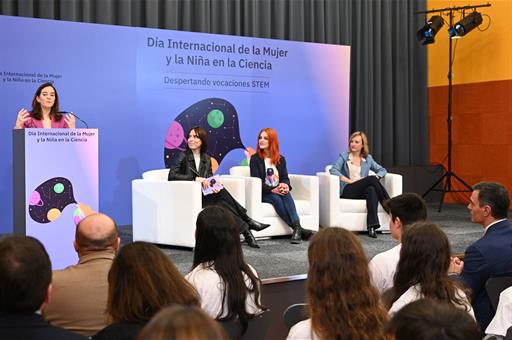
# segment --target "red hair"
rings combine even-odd
[[[273,164],[278,165],[280,160],[279,143],[277,132],[272,128],[264,128],[259,131],[258,137],[257,148],[256,152],[261,159],[264,159],[266,156],[264,150],[261,150],[259,146],[259,137],[261,136],[262,132],[266,132],[268,136],[268,140],[269,144],[268,149],[268,156]]]

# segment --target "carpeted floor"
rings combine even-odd
[[[246,261],[254,267],[262,279],[304,274],[307,272],[307,242],[297,245],[290,244],[288,238],[276,238],[267,240],[258,240],[261,249],[254,249],[244,245],[243,249]],[[441,213],[437,213],[437,204],[429,205],[428,218],[442,226],[451,243],[453,253],[463,253],[467,246],[483,235],[483,230],[480,225],[471,223],[469,219],[469,213],[466,207],[461,205],[446,204]],[[369,258],[380,252],[392,248],[396,243],[389,234],[379,234],[377,239],[372,239],[362,233],[358,235],[364,247]],[[193,254],[192,250],[172,247],[160,247],[176,264],[182,273],[188,273],[191,269]],[[120,232],[123,245],[132,242],[132,232],[131,227],[121,227]]]

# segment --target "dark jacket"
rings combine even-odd
[[[205,153],[200,153],[200,162],[199,169],[196,168],[194,157],[191,151],[187,150],[179,155],[176,161],[175,165],[170,168],[168,178],[169,181],[181,180],[192,181],[197,177],[207,178],[213,176],[211,161],[211,157]]]
[[[511,275],[512,271],[512,224],[507,220],[496,223],[488,228],[484,236],[469,246],[465,252],[464,263],[461,279],[464,284],[471,288],[472,292],[472,304],[476,318],[483,333],[492,319],[495,313],[485,289],[485,283],[491,277]]]
[[[251,157],[250,162],[250,171],[251,177],[259,177],[262,181],[262,194],[270,194],[271,190],[275,188],[268,185],[265,182],[266,173],[265,168],[265,161],[256,154]],[[288,174],[285,158],[281,154],[279,164],[275,165],[277,170],[279,174],[279,182],[284,183],[288,185],[290,192],[292,189]]]
[[[73,333],[62,328],[49,325],[40,314],[33,313],[27,314],[0,314],[0,339],[4,340],[19,339],[41,339],[70,340],[87,339],[87,338],[75,333]]]

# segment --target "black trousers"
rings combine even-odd
[[[248,230],[248,226],[246,222],[247,218],[247,210],[236,201],[231,195],[228,190],[224,188],[217,193],[213,193],[208,195],[202,195],[202,203],[204,207],[213,205],[217,205],[221,206],[231,212],[236,223],[239,227],[239,232],[242,233]]]
[[[367,208],[367,227],[380,227],[377,211],[379,202],[382,204],[385,200],[389,199],[389,195],[386,190],[382,185],[377,177],[373,176],[368,176],[353,183],[346,185],[340,198],[355,199],[365,199]]]

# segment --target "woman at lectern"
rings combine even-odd
[[[286,160],[279,152],[279,142],[277,134],[275,130],[271,128],[264,128],[259,132],[258,139],[257,152],[250,160],[250,170],[251,176],[260,178],[262,182],[262,201],[273,205],[278,215],[293,231],[291,239],[291,244],[300,244],[302,239],[306,240],[310,238],[313,233],[311,230],[302,228],[295,204],[290,191],[292,190],[286,165]]]
[[[15,127],[16,129],[27,128],[75,128],[75,117],[71,114],[64,116],[60,111],[58,94],[56,89],[51,82],[47,82],[38,87],[34,96],[32,103],[32,110],[28,111],[23,107],[18,113]]]
[[[208,135],[204,128],[197,126],[191,128],[188,134],[187,145],[186,150],[178,155],[175,165],[170,168],[168,179],[170,181],[183,180],[200,182],[204,190],[209,188],[211,182],[207,179],[213,176],[211,158],[206,152]],[[250,230],[260,231],[270,226],[256,221],[249,217],[245,208],[238,203],[224,187],[218,190],[213,187],[213,193],[207,194],[203,193],[202,200],[202,206],[219,205],[225,208],[231,212],[236,222],[239,226],[240,232],[244,237],[248,245],[253,248],[260,248]]]
[[[339,176],[340,182],[340,197],[350,199],[365,199],[367,208],[367,225],[368,235],[373,238],[377,238],[376,231],[380,226],[377,213],[379,201],[381,204],[390,197],[378,179],[384,177],[387,173],[386,169],[377,163],[369,153],[368,141],[366,135],[362,132],[356,131],[349,137],[349,150],[340,154],[340,156],[330,170],[330,174]],[[371,169],[376,175],[368,176]]]

